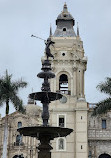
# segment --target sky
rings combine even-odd
[[[111,0],[48,0],[0,0],[0,77],[4,75],[7,68],[9,74],[13,74],[13,80],[17,80],[21,78],[29,83],[28,84],[27,88],[19,90],[19,95],[23,101],[26,106],[28,99],[28,94],[35,91],[40,91],[40,87],[42,83],[42,80],[36,77],[41,68],[41,58],[44,54],[45,45],[43,40],[31,38],[32,33],[33,34],[47,40],[49,33],[50,23],[52,27],[52,32],[54,33],[56,26],[55,21],[57,17],[61,12],[63,8],[64,3],[66,2],[69,11],[75,19],[75,23],[74,29],[76,33],[77,23],[79,23],[80,37],[83,42],[84,46],[85,54],[88,58],[87,70],[85,74],[85,91],[86,101],[91,103],[95,103],[100,101],[107,97],[107,96],[99,92],[96,87],[100,82],[105,81],[105,77],[110,77],[111,73]],[[2,117],[5,115],[5,104],[0,110]],[[13,106],[10,107],[10,113],[14,112]]]

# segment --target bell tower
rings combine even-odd
[[[57,17],[56,23],[57,27],[53,36],[51,36],[52,41],[56,42],[55,43],[54,47],[52,47],[52,54],[54,55],[54,59],[52,62],[53,71],[56,73],[56,77],[55,81],[51,86],[53,91],[60,91],[61,93],[69,95],[78,99],[82,97],[83,98],[85,98],[84,91],[84,72],[86,71],[87,59],[84,55],[83,43],[79,35],[79,28],[77,28],[77,36],[75,33],[74,29],[75,21],[71,14],[68,11],[67,6],[68,5],[64,4],[63,10],[61,14]]]
[[[75,21],[73,17],[68,11],[68,9],[66,3],[65,3],[63,7],[63,11],[59,14],[56,20],[56,24],[57,26],[55,31],[53,35],[50,27],[50,36],[51,40],[55,42],[54,46],[50,47],[52,53],[54,57],[54,59],[50,59],[51,63],[52,70],[53,70],[56,76],[54,80],[50,80],[51,87],[51,91],[56,92],[62,93],[63,97],[60,101],[56,101],[52,103],[51,104],[49,108],[50,108],[50,124],[57,126],[72,128],[74,129],[74,131],[71,135],[66,138],[60,138],[53,142],[54,148],[52,155],[53,158],[62,156],[65,158],[69,157],[72,158],[87,158],[88,156],[87,152],[88,148],[87,135],[87,113],[88,109],[87,107],[87,103],[85,99],[84,88],[84,74],[86,70],[87,62],[87,57],[84,56],[84,52],[83,43],[79,35],[79,28],[77,25],[77,32],[76,34],[74,29]]]

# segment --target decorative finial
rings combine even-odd
[[[78,21],[77,24],[77,36],[79,36],[79,30]]]
[[[68,12],[66,1],[63,7],[63,11],[64,13]]]
[[[52,34],[52,28],[50,23],[50,35],[49,35],[51,38]]]

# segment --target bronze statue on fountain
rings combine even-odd
[[[49,57],[52,57],[54,60],[54,56],[51,54],[50,49],[50,45],[54,46],[52,45],[56,43],[52,41],[51,40],[50,36],[47,40],[48,41],[44,44],[46,44],[45,53],[46,51],[47,61]]]
[[[50,144],[50,141],[54,139],[55,138],[60,137],[64,137],[70,134],[73,130],[68,128],[56,127],[51,126],[48,124],[49,116],[49,103],[51,103],[51,101],[59,100],[63,96],[59,93],[51,92],[50,88],[50,84],[49,84],[48,80],[55,77],[55,75],[52,71],[51,73],[51,64],[49,61],[49,57],[55,57],[51,54],[50,49],[50,45],[52,45],[56,42],[51,41],[51,38],[48,38],[47,41],[45,50],[46,52],[47,59],[43,61],[41,70],[43,71],[39,73],[38,73],[37,77],[44,79],[44,81],[41,88],[41,92],[38,92],[32,93],[28,96],[32,99],[39,100],[43,105],[43,109],[42,116],[43,124],[42,126],[38,126],[28,127],[19,128],[18,131],[25,136],[37,137],[36,138],[41,141],[40,142],[39,146],[37,147],[39,151],[38,156],[38,158],[51,158],[51,150],[53,149]]]

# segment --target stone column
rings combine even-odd
[[[80,72],[80,97],[84,97],[84,89],[83,91],[84,87],[84,76],[83,69],[81,69]]]
[[[75,127],[76,131],[76,158],[88,158],[88,138],[87,129],[88,131],[87,126],[88,128],[87,123],[87,113],[88,109],[87,106],[87,102],[79,100],[78,101],[76,107],[76,129]]]
[[[77,81],[76,83],[77,77],[77,69],[74,65],[73,70],[73,90],[72,95],[75,96],[77,95]]]
[[[77,97],[80,98],[81,92],[81,73],[80,75],[81,72],[80,71],[82,70],[78,69],[77,74],[77,80],[76,78],[77,84],[76,83],[77,87]]]
[[[82,91],[83,97],[85,97],[84,92],[84,71],[83,69],[83,73],[82,82]]]

